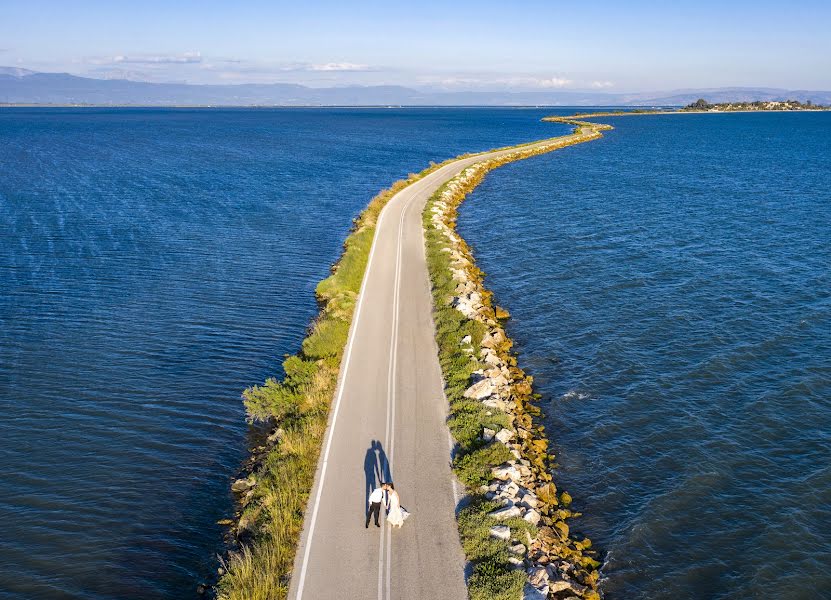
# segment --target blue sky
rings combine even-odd
[[[0,65],[94,76],[199,83],[291,82],[317,86],[360,84],[398,84],[426,88],[457,89],[596,89],[622,92],[729,86],[759,86],[831,90],[831,2],[697,0],[681,3],[646,1],[577,3],[553,1],[501,2],[463,0],[438,2],[426,0],[416,3],[375,2],[187,1],[71,1],[3,0],[0,4]]]

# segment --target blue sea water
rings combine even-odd
[[[538,122],[545,110],[479,109],[294,109],[284,110],[4,109],[0,111],[0,437],[1,599],[179,599],[195,597],[196,583],[209,578],[221,540],[220,520],[233,509],[227,486],[246,453],[247,433],[239,391],[278,370],[282,354],[295,351],[316,308],[312,289],[338,255],[351,220],[380,188],[435,159],[561,133],[566,127]],[[604,586],[610,598],[808,598],[828,593],[831,556],[831,307],[828,266],[831,260],[831,114],[765,114],[617,118],[605,139],[503,167],[489,175],[462,210],[460,224],[499,299],[515,315],[510,325],[524,364],[536,377],[560,465],[556,477],[586,516],[573,523],[604,551]]]
[[[618,127],[603,139],[510,165],[491,173],[460,210],[459,230],[472,246],[497,300],[513,313],[507,330],[515,339],[522,364],[534,375],[559,463],[555,480],[572,494],[582,516],[571,527],[589,536],[604,553],[603,587],[609,599],[831,598],[831,183],[831,113],[627,116],[605,120]]]
[[[382,109],[190,110],[178,109],[0,109],[0,555],[0,599],[183,599],[195,597],[196,584],[211,577],[223,530],[214,522],[231,515],[230,481],[246,455],[247,435],[240,391],[278,371],[283,354],[295,351],[317,309],[312,290],[336,259],[353,218],[380,189],[437,159],[563,133],[564,126],[540,123],[540,110]]]

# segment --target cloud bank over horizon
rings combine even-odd
[[[74,3],[6,1],[0,28],[0,63],[43,72],[64,72],[87,77],[155,82],[219,83],[296,83],[314,87],[361,85],[399,85],[438,90],[605,90],[627,92],[693,87],[760,86],[811,89],[831,89],[831,6],[797,0],[786,6],[770,0],[723,2],[700,0],[693,5],[668,6],[656,0],[634,0],[625,6],[602,0],[573,15],[544,0],[530,0],[517,7],[489,0],[460,0],[452,5],[426,0],[417,9],[373,0],[350,4],[312,0],[301,5],[253,0],[235,8],[214,0],[169,3],[153,0],[132,6],[88,0]]]

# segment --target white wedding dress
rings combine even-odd
[[[400,502],[400,498],[397,492],[393,491],[389,494],[389,507],[386,519],[388,523],[394,526],[401,527],[409,514],[406,510],[401,507]]]

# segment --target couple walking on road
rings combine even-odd
[[[370,520],[374,517],[375,526],[380,527],[380,513],[382,504],[386,510],[386,519],[391,525],[400,527],[410,514],[401,506],[400,497],[391,481],[390,468],[381,443],[377,440],[373,440],[370,447],[367,451],[364,466],[366,479],[367,507],[365,527],[369,527]]]
[[[376,527],[380,527],[379,519],[381,506],[383,503],[387,511],[386,520],[393,526],[401,527],[409,514],[400,504],[400,495],[395,491],[393,483],[382,483],[381,487],[375,488],[369,496],[369,506],[366,517],[365,527],[368,528],[370,520],[373,516]]]

